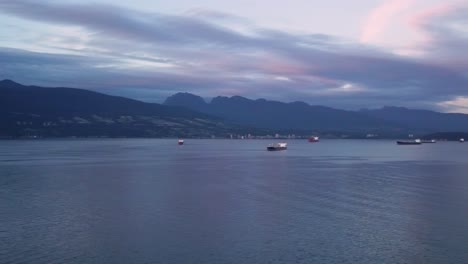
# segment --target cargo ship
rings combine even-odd
[[[267,150],[270,151],[275,151],[286,150],[287,148],[287,143],[273,143],[275,144],[271,144],[267,146]]]
[[[401,140],[397,141],[397,144],[400,145],[421,145],[422,143],[423,142],[419,139],[414,139],[416,140]]]

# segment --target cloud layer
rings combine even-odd
[[[411,24],[415,31],[427,36],[426,41],[414,47],[425,50],[425,56],[416,58],[399,56],[389,51],[321,34],[298,34],[257,27],[237,16],[206,11],[200,11],[179,16],[125,9],[117,6],[94,4],[61,4],[56,2],[16,1],[5,0],[0,2],[0,15],[19,18],[34,24],[49,24],[61,27],[60,32],[50,32],[35,39],[35,50],[50,50],[51,52],[34,52],[22,49],[0,48],[0,78],[10,78],[21,82],[44,85],[82,87],[131,97],[148,101],[159,101],[166,96],[179,91],[188,91],[208,97],[219,95],[242,95],[253,98],[261,97],[286,101],[300,100],[315,104],[323,104],[347,108],[376,107],[387,105],[398,105],[429,108],[455,109],[452,103],[465,102],[463,98],[468,97],[468,62],[463,48],[468,48],[468,32],[462,27],[468,25],[468,6],[455,8],[445,7],[442,12],[427,12],[418,14],[411,18]],[[400,9],[406,1],[391,1]],[[372,37],[376,30],[370,28],[366,38]]]

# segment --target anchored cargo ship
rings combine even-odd
[[[416,140],[401,140],[397,141],[397,144],[400,145],[421,145],[422,143],[423,142],[419,139],[414,139]]]
[[[287,148],[287,143],[276,143],[272,144],[271,143],[268,147],[267,145],[267,150],[270,151],[275,151],[286,150]]]

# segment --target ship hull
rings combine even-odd
[[[409,141],[397,141],[397,144],[400,145],[419,145],[423,144],[421,142]]]
[[[270,146],[266,148],[268,149],[266,150],[271,151],[278,151],[285,150],[288,148],[286,147],[272,147]]]

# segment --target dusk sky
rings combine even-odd
[[[138,0],[62,1],[0,0],[0,79],[10,79],[28,85],[77,87],[129,97],[149,102],[161,102],[168,96],[177,92],[189,92],[206,97],[239,95],[254,99],[261,98],[283,101],[299,101],[347,109],[374,108],[390,105],[468,113],[468,1],[432,0],[366,0],[350,1],[332,0],[324,1],[302,0],[281,1],[269,0],[244,1],[188,0],[166,1]]]

